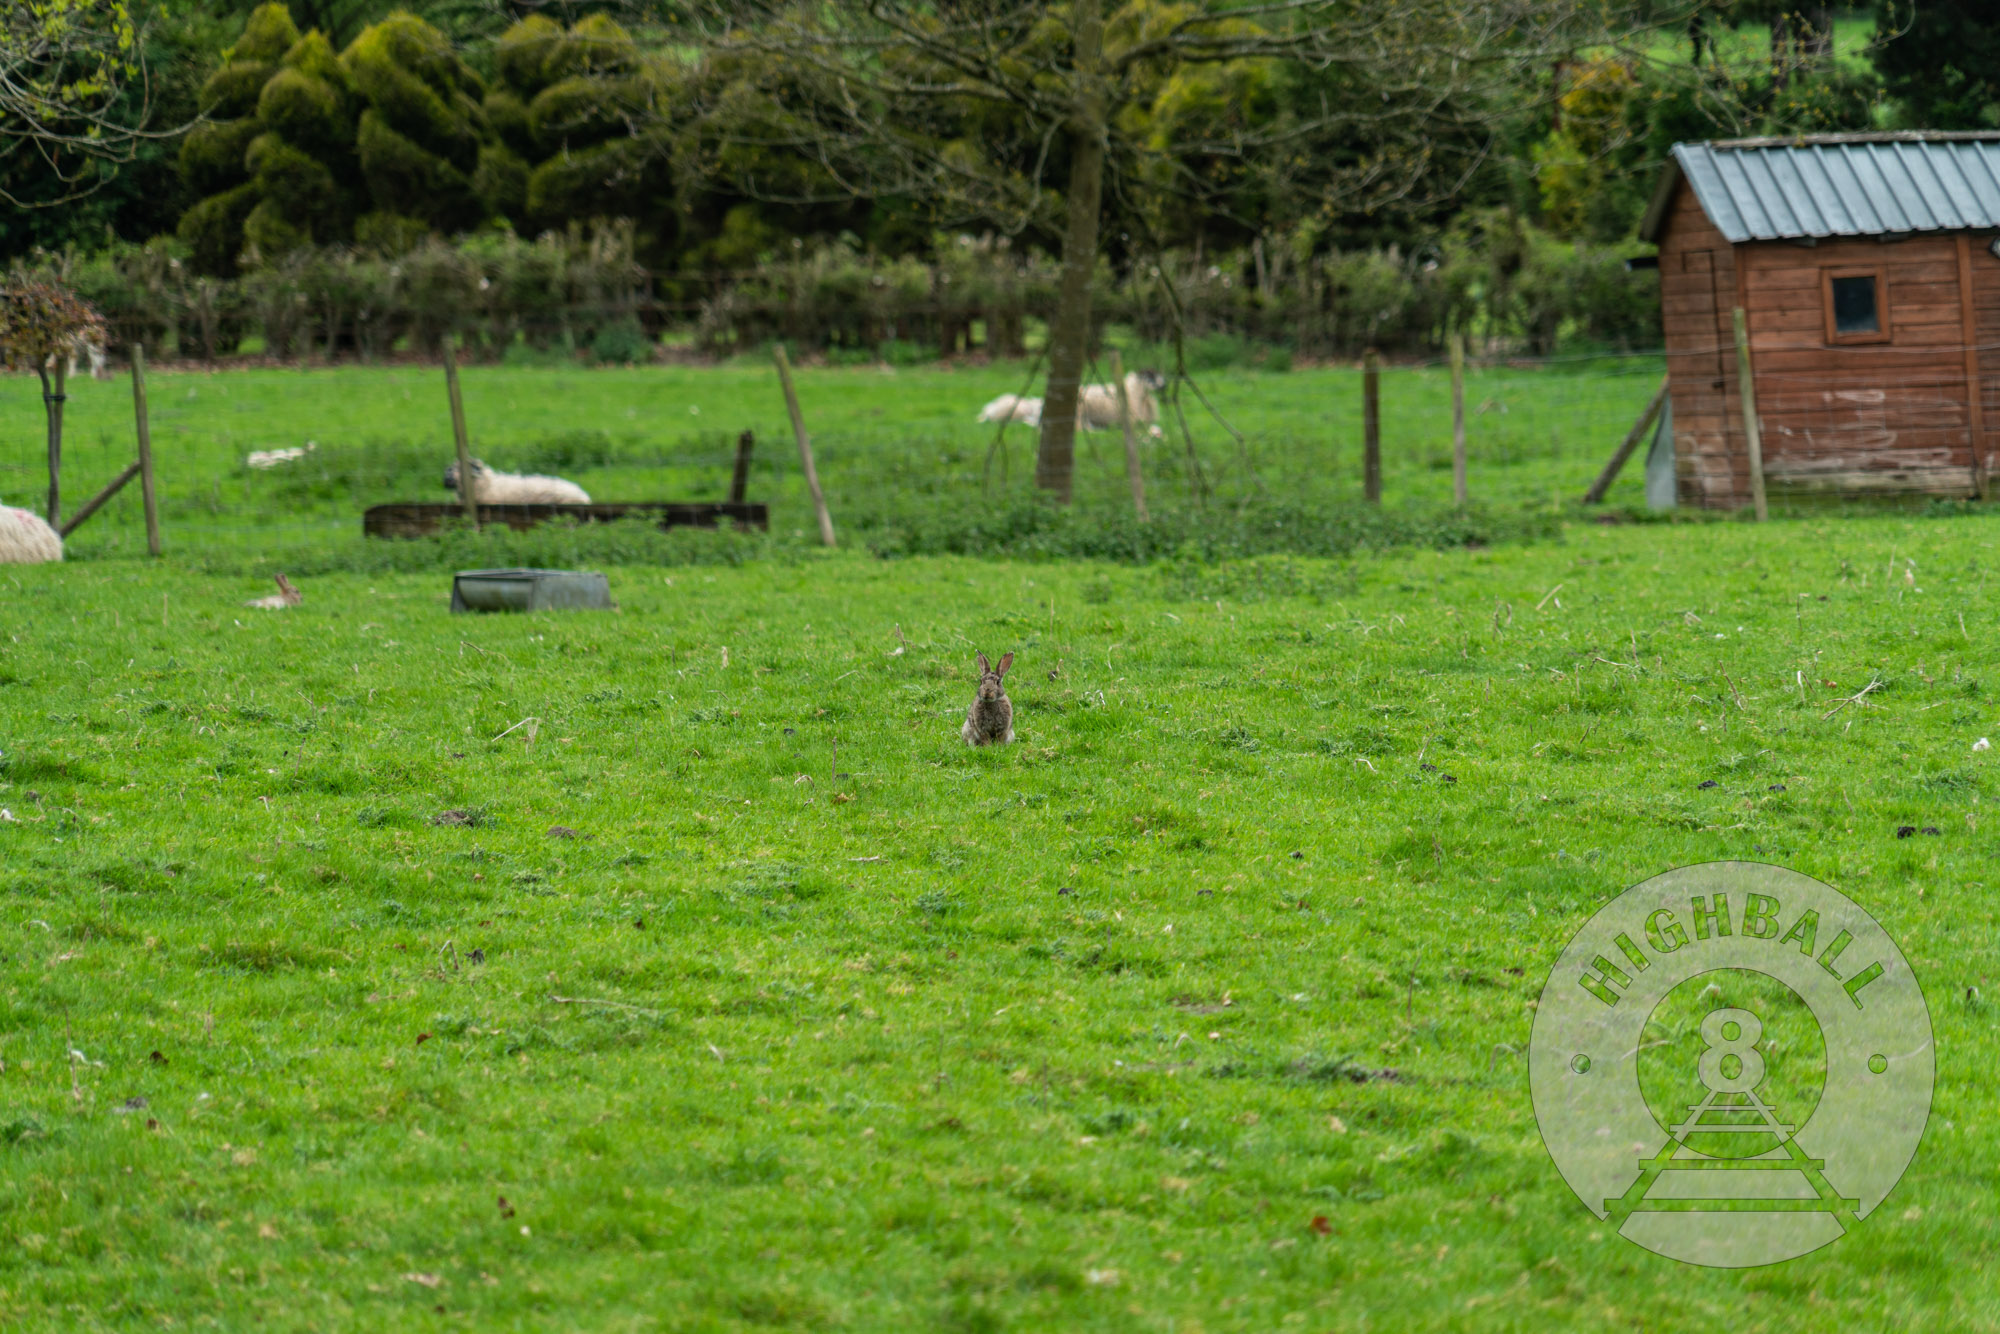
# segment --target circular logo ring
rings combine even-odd
[[[1587,1207],[1633,1242],[1664,1256],[1707,1266],[1748,1267],[1793,1259],[1837,1239],[1882,1203],[1914,1157],[1928,1118],[1935,1076],[1932,1028],[1918,981],[1893,939],[1857,905],[1831,887],[1789,869],[1757,863],[1720,862],[1680,868],[1633,886],[1597,912],[1565,948],[1543,988],[1530,1042],[1530,1087],[1539,1130],[1561,1174]]]

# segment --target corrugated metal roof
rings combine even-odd
[[[1678,182],[1687,180],[1708,217],[1730,242],[1883,235],[1945,230],[2000,229],[2000,135],[1989,133],[1905,133],[1810,136],[1794,139],[1766,139],[1677,144],[1640,228],[1640,238],[1656,242]]]

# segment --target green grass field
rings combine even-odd
[[[736,567],[614,567],[618,612],[449,617],[444,574],[326,573],[280,615],[239,604],[268,586],[248,570],[203,574],[203,543],[255,551],[260,476],[239,466],[245,449],[321,440],[320,452],[435,449],[440,397],[416,371],[158,377],[160,399],[222,400],[224,424],[176,434],[165,562],[134,559],[134,515],[113,512],[65,566],[10,568],[0,643],[0,1319],[9,1329],[1994,1329],[1994,519],[1879,516],[1758,526],[1570,524],[1559,540],[1226,562],[890,560],[788,546]],[[1533,1004],[1557,951],[1594,909],[1626,886],[1674,865],[1736,857],[1776,861],[1836,885],[1883,922],[1920,971],[1940,1064],[1923,1150],[1891,1198],[1849,1237],[1803,1260],[1759,1271],[1699,1270],[1651,1256],[1612,1234],[1567,1189],[1539,1143],[1524,1068]],[[569,428],[697,441],[673,386],[700,387],[704,415],[781,438],[767,377],[752,371],[474,375],[467,386],[494,458]],[[805,377],[850,476],[887,473],[865,450],[874,403],[984,450],[960,422],[1003,373]],[[1318,439],[1353,461],[1337,372],[1241,380],[1266,425],[1252,447]],[[971,751],[956,740],[978,649],[1021,655],[1011,678],[1019,745]],[[115,466],[115,386],[78,399],[84,457]],[[1544,481],[1576,482],[1533,454],[1474,475],[1528,505]],[[349,495],[310,498],[296,541],[355,541]],[[1413,444],[1390,473],[1392,497],[1449,487]],[[29,474],[20,381],[8,381],[7,463]],[[922,456],[921,433],[890,417],[891,462]],[[614,495],[659,475],[613,468],[585,479]],[[790,476],[772,479],[784,525],[800,522]],[[203,529],[203,487],[238,530]]]
[[[361,546],[361,510],[381,501],[450,501],[439,479],[453,452],[442,373],[433,367],[154,373],[149,388],[168,542],[183,553],[250,561],[307,548],[323,557]],[[753,428],[759,442],[750,498],[771,501],[780,541],[814,529],[775,372],[764,365],[591,370],[469,367],[463,379],[473,449],[498,467],[561,472],[602,500],[710,500],[726,495],[737,432]],[[1028,429],[1016,426],[988,465],[996,429],[974,421],[989,398],[1022,389],[1025,365],[950,368],[802,370],[799,389],[835,521],[865,533],[883,516],[966,510],[968,496],[1019,497],[1030,489],[1034,444]],[[1503,510],[1549,510],[1578,497],[1652,394],[1663,368],[1656,356],[1479,370],[1468,376],[1468,449],[1473,499]],[[1282,373],[1220,372],[1203,380],[1214,404],[1247,439],[1242,447],[1189,395],[1184,402],[1203,478],[1218,503],[1271,498],[1325,509],[1353,504],[1361,490],[1360,373],[1348,368]],[[1440,366],[1386,370],[1382,385],[1385,495],[1392,509],[1445,507],[1451,502],[1449,373]],[[125,380],[73,383],[65,435],[65,507],[72,510],[133,459],[132,395]],[[31,377],[0,378],[0,503],[39,505],[47,486],[40,403]],[[1087,507],[1127,509],[1122,445],[1115,433],[1087,433],[1078,444],[1078,495]],[[137,487],[130,488],[76,536],[73,554],[87,558],[140,551]],[[1153,507],[1189,508],[1188,446],[1178,431],[1143,448]],[[265,473],[246,467],[249,451],[299,447],[317,446],[307,460]],[[1619,508],[1643,503],[1642,467],[1633,465],[1608,499]]]

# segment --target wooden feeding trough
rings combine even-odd
[[[607,578],[602,572],[519,568],[460,571],[454,578],[451,612],[471,612],[612,609]]]
[[[768,505],[761,503],[695,503],[643,502],[595,504],[478,505],[478,521],[481,527],[499,523],[520,532],[545,522],[567,518],[580,523],[610,522],[628,518],[651,518],[662,530],[678,526],[717,528],[726,520],[740,530],[768,530]],[[446,523],[465,518],[463,507],[454,503],[391,503],[370,507],[364,514],[364,535],[373,538],[415,538],[435,535]]]
[[[740,531],[769,531],[768,505],[744,500],[755,437],[747,430],[738,439],[729,499],[723,502],[656,502],[555,504],[469,504],[464,498],[455,503],[393,503],[374,506],[364,512],[364,535],[371,538],[416,538],[434,535],[450,521],[473,517],[479,528],[498,523],[520,532],[552,520],[568,519],[579,524],[611,522],[632,518],[651,519],[661,530],[682,526],[715,529],[727,520]],[[453,392],[454,430],[458,437],[461,477],[469,475],[462,416],[458,407],[454,365],[447,354],[447,376]]]

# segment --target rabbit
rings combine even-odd
[[[961,735],[967,745],[1009,744],[1014,741],[1012,705],[1005,692],[1003,678],[1011,666],[1015,654],[1010,651],[1001,658],[996,669],[982,652],[977,655],[981,676],[976,697],[969,707]]]
[[[243,605],[260,609],[281,610],[302,604],[302,595],[297,588],[290,583],[284,574],[276,574],[276,582],[280,590],[278,594],[248,601]]]

